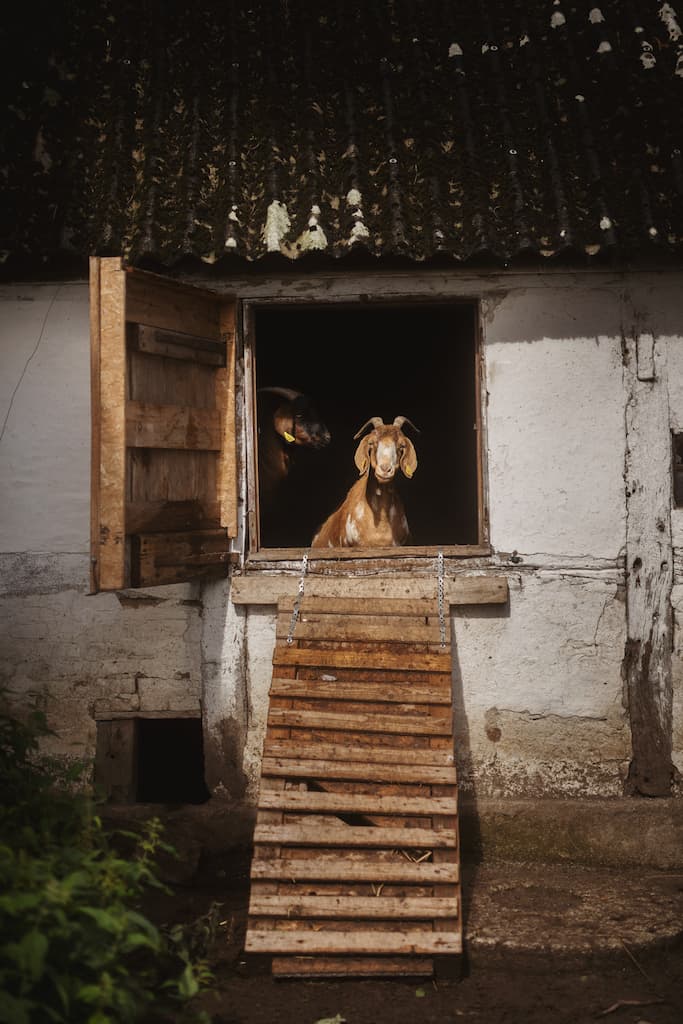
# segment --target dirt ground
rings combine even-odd
[[[364,1024],[546,1024],[585,1024],[603,1021],[616,1024],[683,1024],[683,943],[676,941],[634,953],[625,946],[609,953],[569,959],[533,953],[464,952],[453,980],[414,979],[382,980],[322,980],[276,979],[244,960],[243,950],[249,887],[250,850],[244,849],[203,862],[191,880],[172,886],[173,896],[154,900],[146,910],[158,922],[194,921],[214,905],[213,920],[218,926],[209,952],[215,983],[200,1001],[214,1024]],[[559,907],[548,906],[548,915],[556,918]]]

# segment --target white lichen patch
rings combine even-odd
[[[349,237],[346,243],[350,247],[359,240],[368,238],[370,234],[368,229],[364,222],[364,215],[362,209],[362,197],[360,191],[355,188],[351,188],[346,196],[346,203],[351,209],[351,215],[354,219],[354,223]]]
[[[597,53],[602,53],[611,52],[612,48],[610,43],[606,40],[602,40],[597,49]]]
[[[453,58],[457,56],[462,56],[463,54],[462,48],[460,46],[456,41],[450,45],[448,52],[448,57]]]
[[[612,223],[611,219],[607,216],[603,216],[600,221],[600,228],[603,230],[608,230],[612,228]]]
[[[566,23],[566,19],[562,11],[555,11],[552,15],[550,20],[550,24],[551,28],[555,29],[562,26]]]
[[[659,16],[667,29],[671,41],[675,42],[679,40],[683,34],[677,20],[677,11],[668,3],[664,3],[659,9]]]
[[[590,11],[588,16],[589,20],[592,24],[597,24],[606,21],[599,7],[593,7]]]
[[[307,229],[303,231],[297,240],[296,247],[298,251],[303,252],[322,250],[326,248],[328,244],[327,238],[324,231],[320,225],[319,220],[321,213],[320,207],[315,203],[311,208],[311,212],[309,216]]]
[[[268,207],[265,224],[262,235],[268,252],[280,252],[290,229],[291,223],[286,206],[278,200],[273,200]]]

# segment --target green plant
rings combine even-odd
[[[59,778],[51,764],[39,756],[40,738],[48,733],[43,715],[34,706],[22,722],[6,710],[0,712],[0,774],[5,782],[0,817],[0,1023],[7,1024],[125,1024],[137,1022],[206,1020],[191,1009],[194,998],[212,977],[200,950],[183,941],[182,929],[169,933],[154,926],[140,910],[142,898],[151,885],[163,888],[155,874],[155,857],[160,849],[173,850],[161,840],[162,825],[155,819],[146,822],[140,833],[119,833],[117,839],[129,846],[125,856],[118,852],[112,836],[106,834],[92,800],[84,789],[73,791],[80,770],[73,768]]]

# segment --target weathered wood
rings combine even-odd
[[[665,351],[654,339],[652,347],[643,342],[639,352],[637,337],[625,338],[625,380],[630,393],[626,408],[626,599],[628,632],[622,669],[625,685],[632,739],[632,756],[626,786],[628,792],[645,796],[670,796],[675,771],[672,758],[672,616],[673,556],[671,526],[672,480],[670,457],[670,419]]]
[[[398,932],[384,931],[325,931],[309,928],[296,931],[267,930],[263,931],[248,930],[245,946],[246,953],[291,953],[304,952],[308,954],[324,953],[350,954],[354,955],[383,953],[396,954],[457,954],[462,952],[462,941],[459,932],[445,933],[411,929]]]
[[[224,366],[226,361],[225,347],[223,343],[176,332],[166,331],[136,323],[128,325],[128,341],[130,347],[149,354],[187,361],[206,363],[213,366]]]
[[[262,775],[317,780],[332,779],[377,782],[414,783],[431,784],[455,784],[455,771],[453,767],[443,768],[422,765],[347,763],[342,762],[294,758],[282,759],[264,757],[262,765]]]
[[[217,502],[207,503],[196,500],[186,500],[184,501],[163,501],[129,502],[126,506],[126,522],[128,531],[133,534],[155,532],[175,533],[187,530],[196,531],[216,529],[220,528],[219,509]]]
[[[253,895],[250,900],[248,910],[249,915],[264,917],[287,917],[338,918],[428,920],[434,918],[452,918],[457,916],[458,910],[457,900],[426,897],[394,897],[380,896],[372,898],[337,895],[333,896],[281,895]]]
[[[293,680],[274,677],[271,682],[270,695],[281,697],[306,697],[318,699],[327,699],[365,701],[383,701],[397,703],[428,704],[450,705],[452,700],[451,689],[444,686],[431,688],[410,683],[390,683],[365,681],[357,684],[347,680],[334,681],[297,679]]]
[[[424,622],[409,617],[387,616],[385,621],[373,616],[369,622],[359,615],[331,615],[302,612],[296,624],[295,635],[297,640],[313,639],[318,640],[359,641],[383,641],[399,643],[427,643],[438,644],[440,640],[440,628],[438,620],[429,619]],[[278,617],[276,628],[276,637],[283,640],[289,635],[291,613],[283,612]]]
[[[112,719],[110,713],[107,719],[98,721],[95,766],[95,782],[105,796],[118,802],[131,803],[135,801],[137,782],[137,727],[134,719],[121,720],[120,718]]]
[[[400,575],[352,576],[346,567],[343,576],[317,576],[312,573],[306,578],[306,597],[377,599],[401,599],[408,595],[415,599],[434,599],[436,595],[436,576]],[[505,604],[510,596],[507,577],[486,575],[446,575],[444,579],[444,600],[446,605],[455,606],[475,604]],[[293,600],[297,594],[299,576],[294,572],[290,575],[265,576],[256,574],[236,576],[232,579],[230,597],[234,604],[275,604],[281,599]]]
[[[312,549],[292,548],[269,548],[249,555],[249,563],[269,562],[274,560],[295,558],[300,561],[304,551],[309,551],[313,561],[326,562],[330,561],[373,560],[381,559],[400,560],[410,556],[435,560],[437,549],[431,546],[406,546],[401,545],[389,547],[319,548]],[[446,557],[469,558],[485,557],[491,553],[489,545],[444,545],[440,547]]]
[[[270,724],[306,729],[327,729],[339,731],[425,735],[447,735],[451,733],[451,718],[438,718],[433,716],[385,715],[357,712],[341,713],[328,712],[300,711],[296,709],[277,709],[271,708],[268,719]]]
[[[218,294],[181,283],[165,277],[136,269],[127,271],[128,320],[160,329],[219,341],[221,337],[220,330],[220,314],[221,298]]]
[[[121,269],[120,259],[100,260],[99,283],[99,309],[100,313],[99,334],[100,353],[99,360],[100,381],[99,390],[99,524],[96,550],[92,553],[98,563],[98,584],[103,589],[118,589],[126,586],[125,460],[126,335],[125,330],[126,305],[125,274]]]
[[[164,534],[142,534],[136,537],[135,565],[137,570],[134,586],[155,586],[168,583],[180,582],[187,579],[227,574],[227,567],[230,558],[225,529],[188,533]]]
[[[366,746],[362,748],[343,744],[330,744],[324,743],[314,744],[297,742],[294,748],[291,743],[274,740],[267,735],[265,742],[265,754],[270,757],[292,757],[300,755],[300,759],[317,759],[342,764],[346,762],[357,762],[384,765],[418,765],[451,766],[455,763],[452,749],[433,749],[428,747],[412,748],[403,748],[380,746]]]
[[[299,648],[277,645],[273,655],[273,665],[278,666],[292,665],[307,666],[324,666],[328,668],[343,667],[377,669],[401,669],[407,671],[438,672],[451,672],[450,652],[400,652],[393,650],[368,651],[353,649],[336,650],[332,649]]]
[[[346,957],[300,956],[276,957],[272,959],[272,975],[280,978],[295,977],[324,978],[337,977],[384,977],[407,976],[420,978],[429,977],[433,974],[434,965],[431,959],[412,957]]]
[[[369,603],[365,597],[317,596],[304,593],[299,604],[301,615],[356,616],[378,618],[378,608],[381,608],[381,617],[384,621],[389,616],[409,616],[413,620],[438,615],[438,602],[436,598],[384,598],[377,604]],[[284,596],[278,599],[278,611],[284,613],[291,614],[295,598]]]
[[[452,830],[443,830],[419,828],[344,827],[334,825],[306,826],[285,825],[279,826],[257,825],[254,832],[254,843],[305,846],[344,846],[349,848],[364,847],[375,847],[392,848],[396,847],[428,849],[439,847],[457,847],[457,834]]]
[[[338,793],[286,789],[279,791],[261,791],[258,805],[260,809],[280,809],[284,811],[307,811],[322,814],[358,813],[399,814],[403,817],[418,815],[454,815],[458,807],[453,797],[438,797],[385,796],[380,794],[362,793],[357,791]]]
[[[96,593],[99,589],[99,544],[100,522],[100,466],[101,432],[100,412],[101,402],[100,358],[101,340],[100,334],[101,322],[101,286],[100,273],[101,267],[99,258],[91,257],[89,263],[89,306],[90,328],[90,355],[91,433],[90,473],[90,593]]]
[[[93,590],[180,582],[222,572],[230,559],[228,536],[236,533],[236,514],[234,409],[224,403],[234,402],[234,337],[223,322],[227,316],[234,325],[234,299],[180,284],[168,278],[135,270],[123,270],[120,259],[94,259],[91,264],[93,393],[93,522],[92,526]],[[229,522],[220,532],[220,552],[215,541],[217,527]]]
[[[209,410],[169,405],[158,405],[142,402],[127,402],[126,407],[126,444],[130,447],[140,447],[219,451],[222,445],[221,416],[217,410]]]
[[[319,605],[306,594],[292,645],[285,643],[291,612],[284,600],[279,605],[280,628],[275,650],[251,876],[252,880],[246,951],[272,954],[272,971],[299,977],[404,974],[419,968],[433,974],[434,964],[419,955],[451,955],[462,948],[462,923],[459,916],[459,868],[456,770],[453,753],[450,646],[416,642],[434,607],[433,599],[411,604],[408,615],[405,600],[341,600],[333,594]],[[415,931],[427,937],[419,948],[410,945]],[[415,930],[415,921],[425,921],[424,928]],[[310,625],[311,638],[300,635]]]
[[[223,456],[219,464],[218,499],[221,510],[221,525],[227,529],[228,537],[235,538],[238,532],[238,485],[237,472],[235,390],[236,384],[236,301],[232,299],[222,301],[219,319],[219,327],[226,350],[226,367],[218,372],[216,379],[216,405],[222,412]]]
[[[294,882],[303,881],[324,881],[391,883],[389,882],[429,885],[433,883],[456,884],[459,879],[459,863],[410,862],[404,859],[388,860],[351,860],[346,854],[335,859],[326,859],[282,857],[278,860],[257,859],[252,863],[251,879],[288,879]]]

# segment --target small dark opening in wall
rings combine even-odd
[[[179,718],[175,719],[137,719],[137,779],[136,802],[200,804],[207,801],[210,795],[204,780],[202,725],[200,718]]]
[[[683,507],[683,433],[675,433],[672,435],[673,477],[673,494],[675,507]]]

